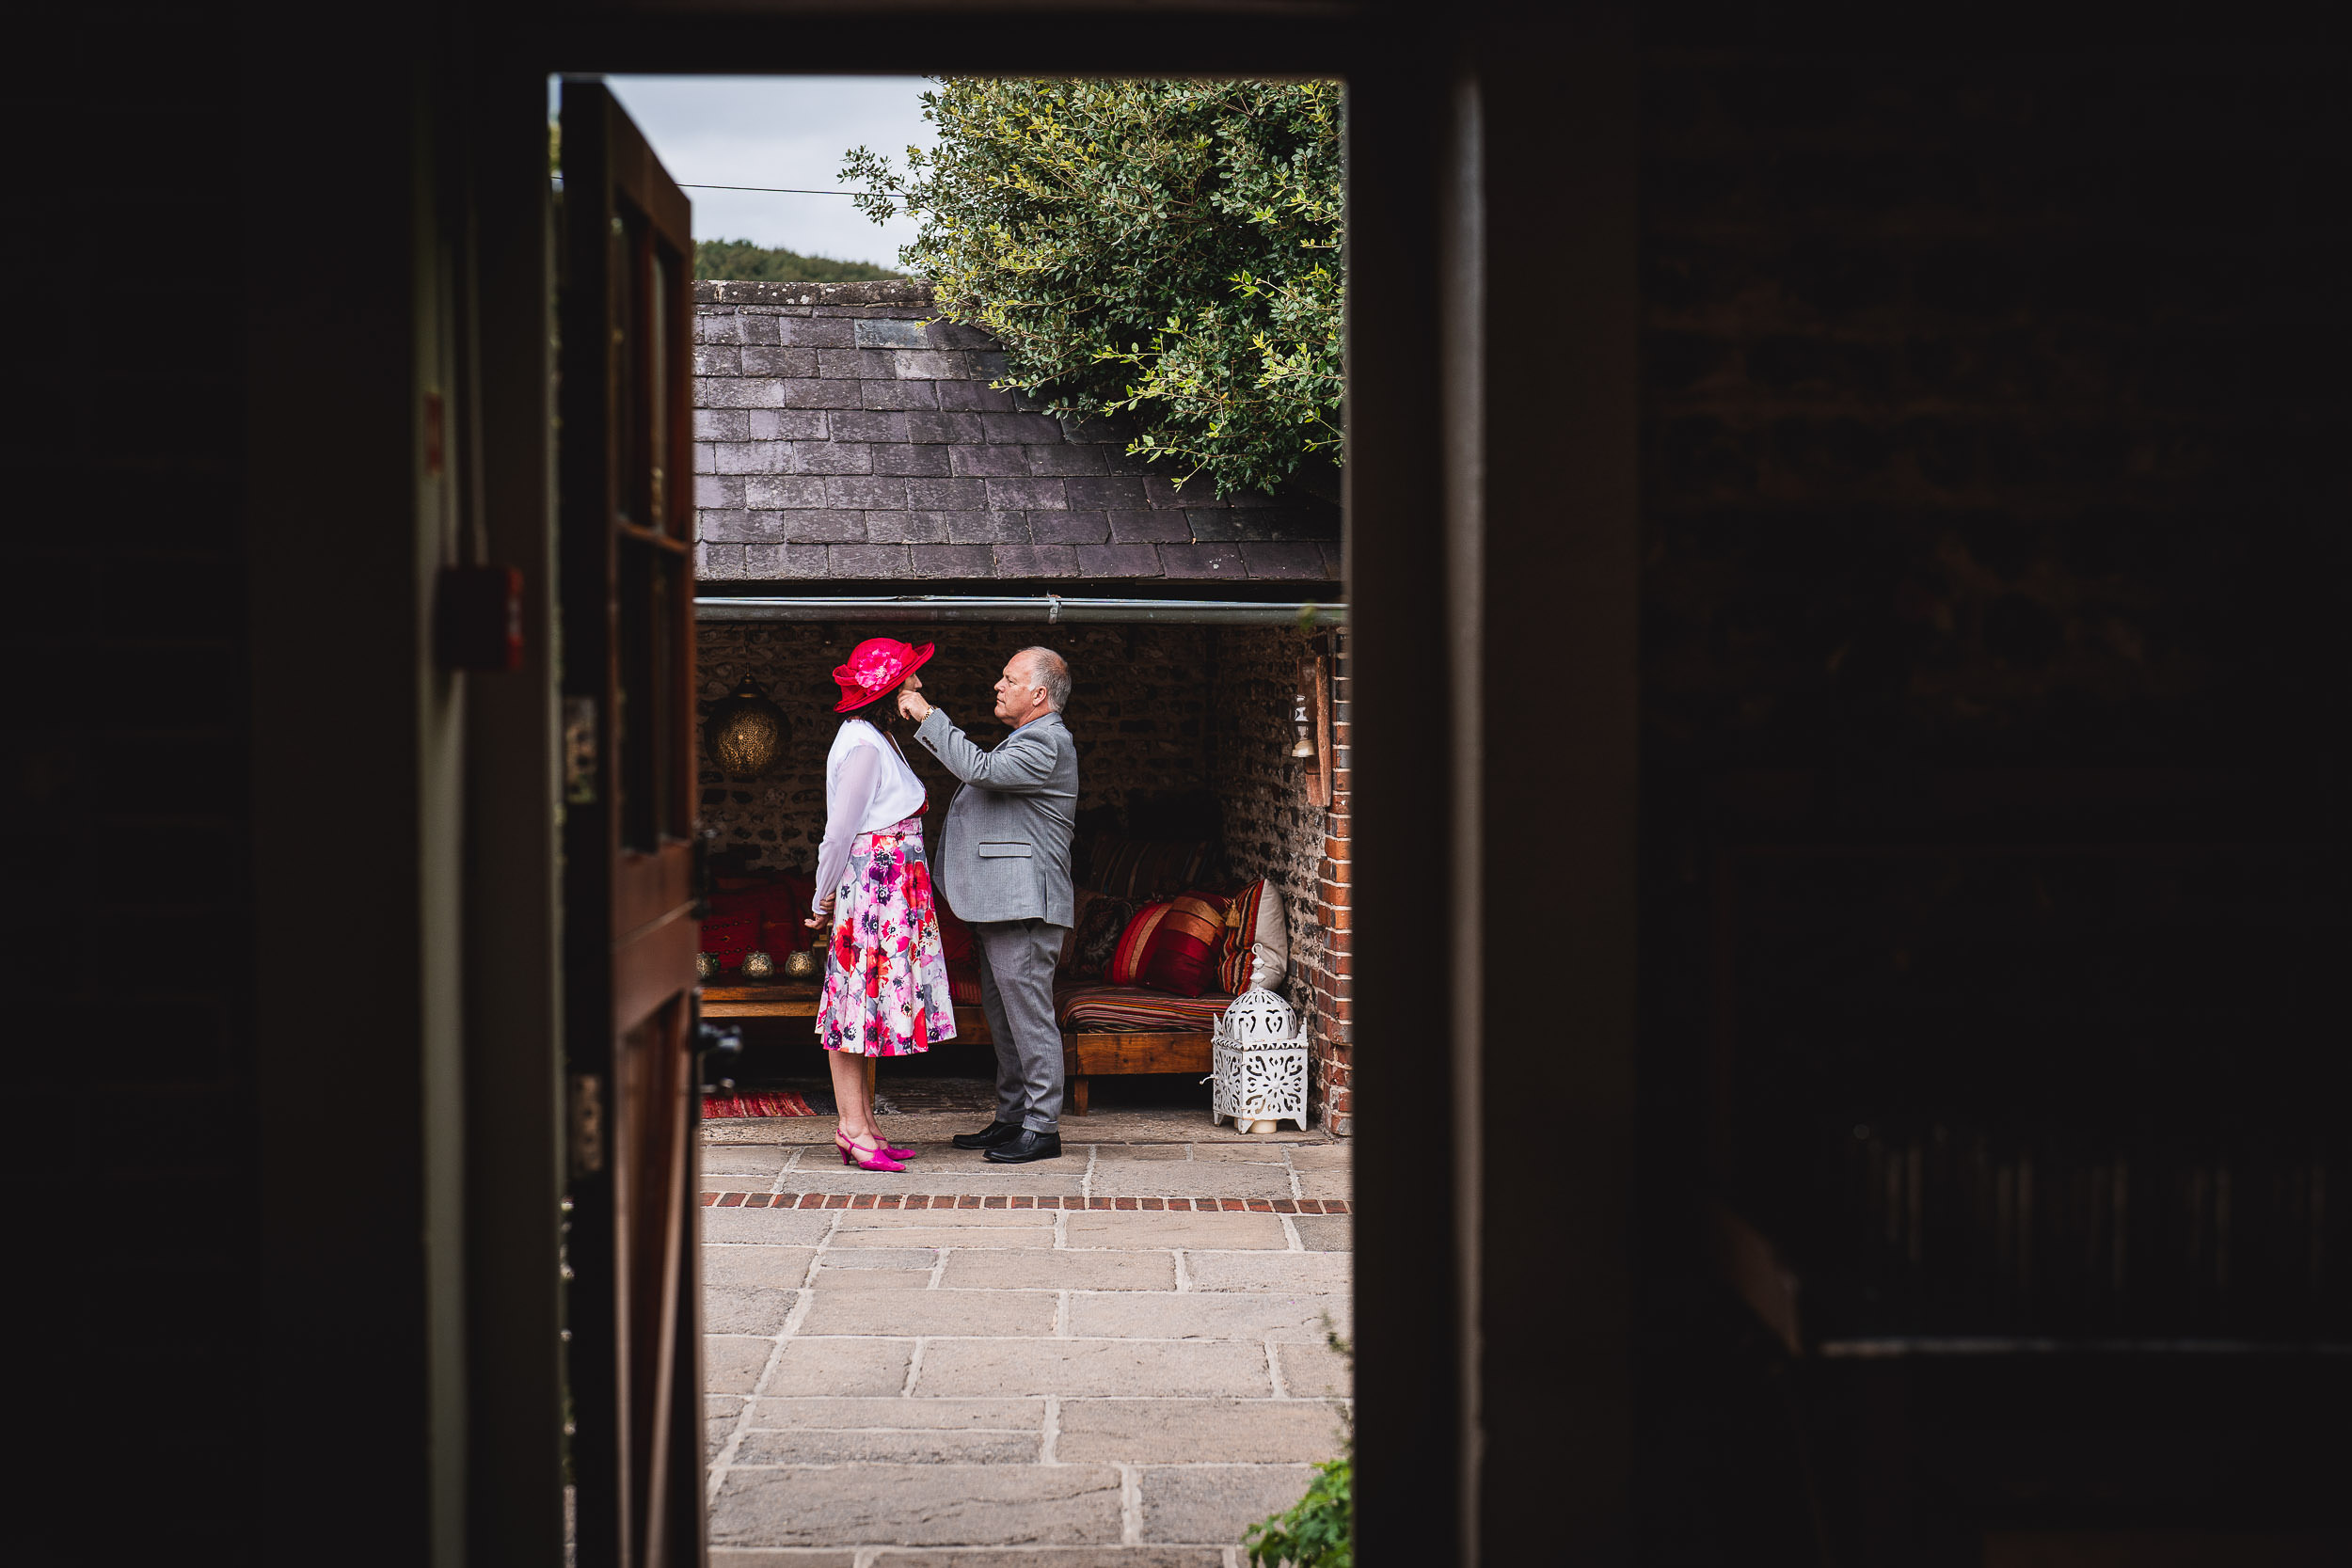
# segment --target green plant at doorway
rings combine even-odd
[[[1243,1541],[1252,1568],[1353,1568],[1352,1418],[1348,1418],[1349,1433],[1341,1457],[1320,1464],[1305,1496],[1293,1508],[1250,1527]],[[1326,1338],[1332,1350],[1352,1363],[1352,1346],[1332,1329],[1326,1318]]]

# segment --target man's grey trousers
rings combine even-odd
[[[1067,928],[1033,919],[1021,921],[975,923],[970,926],[977,954],[982,1004],[993,1040],[997,1065],[998,1121],[1056,1133],[1064,1093],[1062,1044],[1054,1016],[1053,977]]]

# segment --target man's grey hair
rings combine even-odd
[[[1041,646],[1031,646],[1020,650],[1020,656],[1029,660],[1030,683],[1043,687],[1053,710],[1059,713],[1066,706],[1072,689],[1072,678],[1068,661],[1057,651]]]

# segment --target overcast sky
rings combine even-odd
[[[896,266],[898,246],[912,240],[915,226],[902,217],[879,227],[861,215],[847,198],[693,189],[698,183],[844,189],[838,174],[844,151],[863,143],[900,163],[909,143],[929,147],[932,138],[917,100],[926,84],[915,77],[691,77],[615,76],[608,82],[674,179],[688,187],[696,239],[743,239],[803,253]]]

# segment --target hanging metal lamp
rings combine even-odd
[[[729,777],[748,780],[765,775],[777,764],[790,739],[790,723],[782,711],[769,699],[762,684],[746,677],[728,696],[713,704],[704,725],[705,747],[713,765]]]

